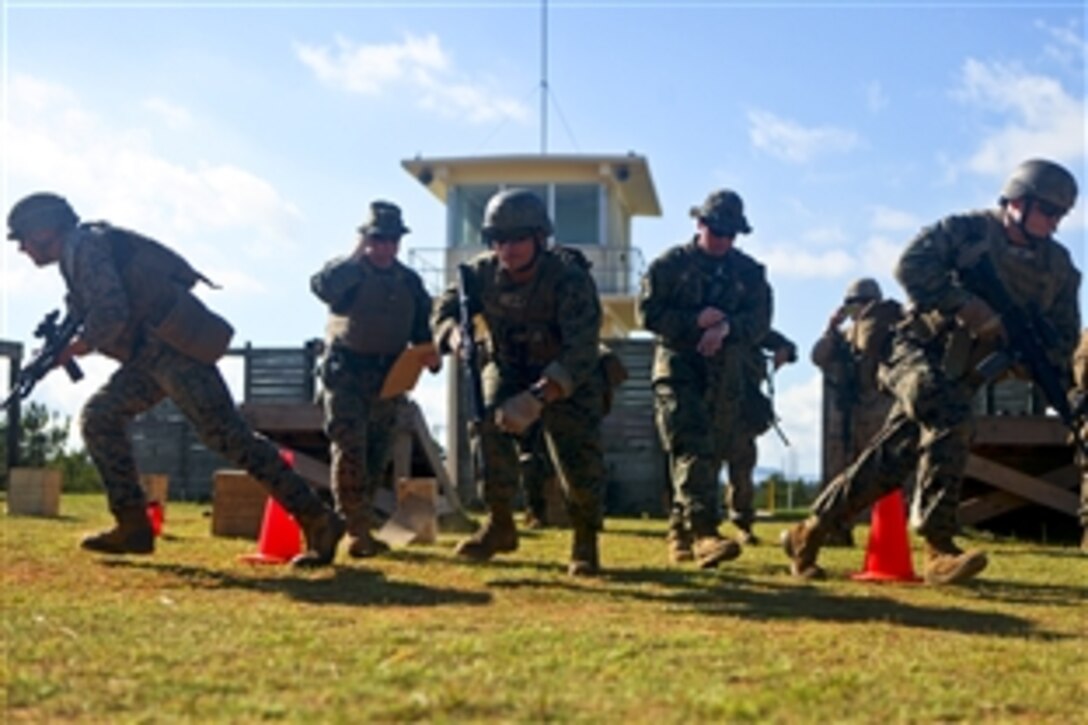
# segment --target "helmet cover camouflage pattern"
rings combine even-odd
[[[751,233],[752,230],[744,214],[744,206],[741,198],[736,192],[726,189],[720,189],[710,193],[701,206],[691,207],[690,215],[704,223],[713,232],[722,236],[732,236]]]
[[[496,239],[510,239],[537,236],[545,239],[552,234],[553,228],[544,203],[537,195],[527,189],[511,188],[499,192],[492,196],[486,206],[483,218],[482,237],[485,244],[489,244]]]
[[[882,298],[882,291],[877,281],[872,278],[861,278],[852,282],[847,288],[844,298],[844,302],[848,304],[865,301],[880,301]]]
[[[8,231],[7,238],[13,240],[24,237],[30,232],[40,229],[57,229],[66,230],[79,224],[79,218],[65,198],[50,192],[38,192],[25,197],[13,206],[8,217]]]

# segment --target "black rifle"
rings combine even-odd
[[[770,403],[771,425],[785,446],[790,448],[791,444],[780,425],[781,420],[777,413],[775,402],[775,386],[774,379],[777,368],[776,369],[775,354],[764,355],[764,374],[767,384],[768,396]],[[791,353],[785,362],[792,363],[797,359],[795,349]]]
[[[34,336],[43,340],[43,345],[28,363],[19,370],[15,384],[7,397],[0,406],[6,409],[18,400],[25,399],[32,391],[36,384],[55,367],[60,356],[82,327],[82,319],[68,313],[58,326],[59,310],[54,310],[46,315],[34,330]],[[84,375],[74,358],[65,363],[64,368],[73,382],[79,381]]]
[[[1052,349],[1057,343],[1055,331],[1033,305],[1024,310],[1012,300],[997,274],[990,257],[984,253],[975,263],[959,273],[969,289],[985,300],[1000,316],[1005,330],[1006,349],[991,354],[978,365],[977,370],[987,381],[991,381],[1015,364],[1020,364],[1027,368],[1036,384],[1041,388],[1048,403],[1058,414],[1063,423],[1072,433],[1075,444],[1082,455],[1088,456],[1088,446],[1081,434],[1084,418],[1084,410],[1074,411],[1067,396],[1059,372],[1047,357],[1047,349]]]
[[[473,320],[474,308],[469,290],[470,270],[466,264],[458,264],[458,288],[460,344],[460,360],[469,396],[469,423],[470,433],[474,434],[477,443],[474,458],[476,479],[480,481],[484,480],[485,468],[481,437],[482,428],[486,417],[480,369],[480,351],[476,340]]]

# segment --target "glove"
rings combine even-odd
[[[699,342],[696,347],[697,352],[706,357],[711,357],[717,353],[720,349],[724,340],[730,334],[730,327],[727,321],[723,320],[715,325],[705,330]]]
[[[1005,336],[1004,328],[1001,319],[985,300],[972,296],[955,313],[956,319],[971,332],[974,337],[980,340],[990,342]]]
[[[539,419],[544,404],[533,391],[525,390],[505,400],[496,412],[496,423],[500,429],[505,432],[520,435]]]

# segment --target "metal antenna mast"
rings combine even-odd
[[[547,10],[547,0],[542,0],[541,9],[542,13],[541,24],[541,79],[540,83],[541,91],[540,101],[541,127],[541,137],[540,142],[542,155],[547,154],[547,140],[548,136],[547,125],[548,86],[547,75],[547,21],[548,17]]]

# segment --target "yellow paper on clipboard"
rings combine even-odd
[[[389,371],[384,381],[380,394],[380,399],[388,399],[413,389],[417,383],[424,366],[423,359],[436,352],[433,342],[409,347],[402,352]]]

